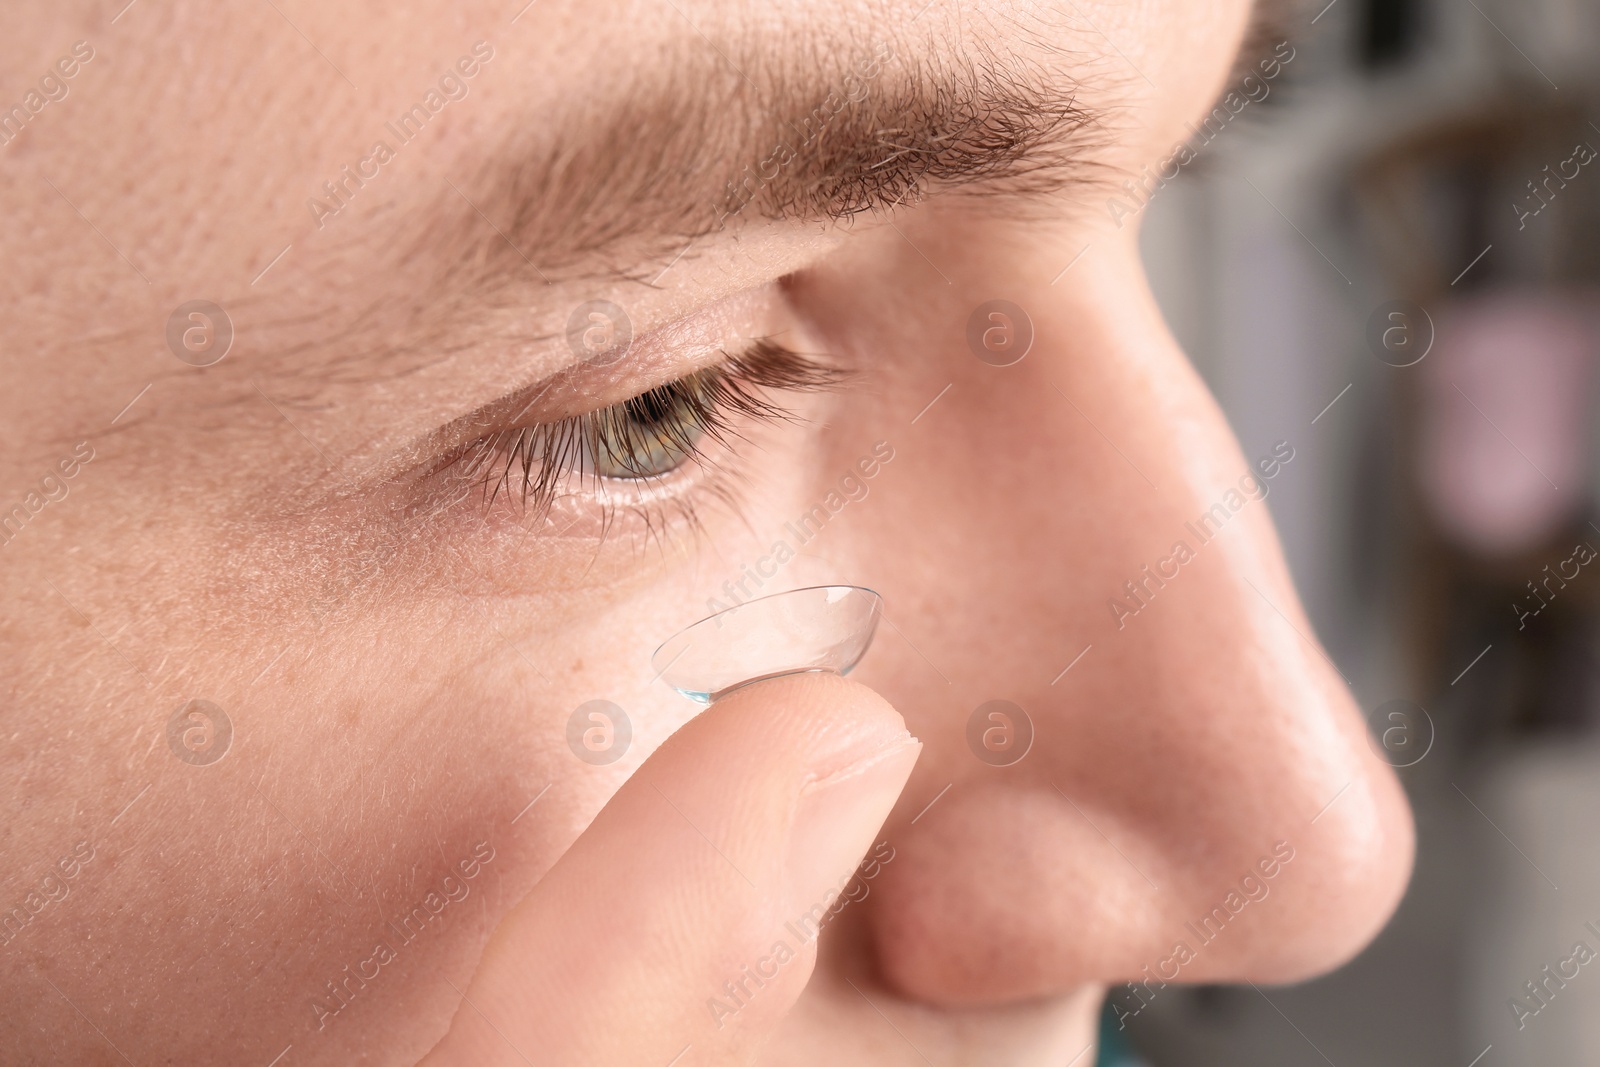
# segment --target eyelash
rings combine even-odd
[[[522,507],[536,516],[543,516],[573,478],[592,480],[594,486],[609,481],[644,487],[663,483],[689,462],[708,463],[704,442],[726,444],[743,437],[739,424],[744,421],[771,422],[791,420],[794,413],[765,394],[769,391],[806,393],[837,387],[851,375],[764,337],[728,359],[602,409],[555,421],[496,432],[469,445],[453,462],[461,474],[479,485],[486,510],[503,493],[515,492]],[[665,451],[677,459],[667,470],[652,471],[650,460]],[[606,463],[639,473],[621,478],[596,473]]]

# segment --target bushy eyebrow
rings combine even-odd
[[[1086,143],[1098,125],[1064,72],[978,45],[954,54],[883,41],[841,56],[827,69],[781,73],[724,69],[714,76],[677,69],[647,71],[611,98],[577,101],[571,114],[541,123],[538,134],[514,138],[461,193],[471,204],[457,204],[427,238],[435,254],[457,234],[472,234],[455,256],[487,279],[525,277],[531,269],[547,281],[574,274],[631,272],[724,228],[753,220],[838,221],[956,189],[1032,195],[1057,191],[1087,171]]]
[[[1103,169],[1094,156],[1112,134],[1080,100],[1124,75],[1095,51],[1068,53],[1023,20],[1010,20],[1006,39],[882,38],[834,44],[824,40],[763,41],[764,53],[694,38],[662,43],[658,59],[620,76],[591,77],[581,68],[566,72],[571,92],[516,117],[520,127],[473,142],[451,166],[434,199],[419,204],[363,249],[385,272],[374,293],[328,290],[327,300],[282,327],[258,373],[284,381],[298,379],[296,402],[313,403],[325,387],[401,377],[488,344],[523,348],[556,339],[567,309],[624,279],[650,285],[693,245],[697,254],[716,247],[716,235],[761,220],[838,222],[942,193],[986,196],[997,211],[1027,212],[1044,196],[1089,180]]]

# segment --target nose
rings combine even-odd
[[[1038,262],[1018,261],[954,276],[911,341],[927,354],[905,372],[906,393],[942,399],[901,433],[894,484],[867,518],[860,545],[887,596],[888,626],[862,677],[897,705],[927,749],[887,833],[897,852],[875,883],[867,911],[882,978],[906,996],[962,1006],[1042,996],[1096,981],[1290,980],[1340,964],[1375,934],[1397,902],[1409,873],[1413,841],[1409,812],[1394,774],[1369,745],[1362,716],[1300,607],[1267,510],[1272,488],[1294,479],[1315,452],[1305,424],[1285,419],[1282,441],[1261,455],[1244,455],[1213,401],[1162,324],[1132,248],[1100,248],[1061,285]],[[999,291],[1031,319],[1033,346],[1019,363],[995,367],[968,350],[966,320]]]

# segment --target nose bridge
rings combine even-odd
[[[929,710],[930,731],[949,733],[953,775],[991,776],[959,730],[989,700],[1014,702],[1028,717],[1037,748],[1010,776],[1121,812],[1156,836],[1187,834],[1221,843],[1256,835],[1261,783],[1240,775],[1240,764],[1284,763],[1305,748],[1343,767],[1360,746],[1360,726],[1338,676],[1300,610],[1272,529],[1267,500],[1304,458],[1291,440],[1245,457],[1208,392],[1165,330],[1137,269],[1108,256],[1068,287],[1013,287],[1008,315],[1025,314],[1032,345],[1017,363],[985,360],[973,342],[974,328],[944,350],[924,381],[928,398],[941,397],[900,439],[896,476],[868,542],[886,573],[890,623],[878,667],[893,667],[896,703]],[[1296,768],[1273,787],[1296,805],[1323,803],[1323,773]],[[990,304],[995,278],[943,317],[951,320]],[[979,331],[1016,328],[1016,322],[977,316]]]
[[[1248,835],[1239,813],[1260,803],[1239,771],[1246,762],[1286,760],[1305,748],[1337,753],[1344,764],[1359,734],[1344,686],[1300,608],[1269,515],[1270,493],[1305,460],[1293,441],[1277,441],[1258,455],[1244,455],[1209,393],[1164,327],[1137,272],[1088,275],[1074,302],[1045,306],[1038,373],[1051,377],[1048,389],[1037,389],[1041,447],[1075,463],[1074,494],[1094,494],[1072,509],[1040,509],[1040,540],[1078,546],[1049,579],[1061,595],[1060,625],[1081,633],[1084,658],[1071,670],[1077,680],[1055,679],[1053,707],[1071,716],[1078,749],[1114,752],[1123,769],[1138,764],[1159,773],[1156,795],[1215,814],[1217,833]],[[1084,698],[1121,708],[1122,714],[1082,717],[1062,706]],[[1105,775],[1093,759],[1073,763],[1115,792],[1129,775]],[[1136,805],[1165,821],[1173,812],[1155,802],[1147,782]],[[1281,801],[1294,791],[1305,776],[1280,776]],[[1320,784],[1307,784],[1307,802],[1320,794]]]

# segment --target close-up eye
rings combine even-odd
[[[676,469],[697,452],[697,444],[712,428],[717,412],[706,408],[703,395],[718,371],[700,371],[583,418],[584,441],[578,446],[581,458],[591,463],[594,474],[601,478],[630,479],[658,478]]]
[[[558,500],[573,494],[634,499],[646,490],[666,486],[691,463],[727,476],[739,444],[748,443],[756,426],[800,419],[795,406],[803,395],[842,385],[851,376],[819,356],[798,352],[771,338],[759,338],[735,354],[600,409],[494,432],[467,445],[450,461],[454,476],[479,487],[481,502],[489,506],[508,498],[537,518]]]

